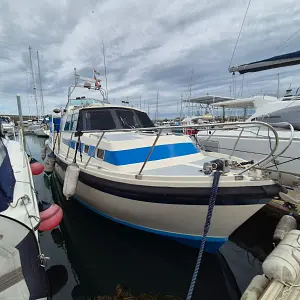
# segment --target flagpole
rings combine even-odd
[[[106,87],[106,98],[108,101],[108,93],[107,84],[107,80],[106,65],[106,61],[105,52],[104,43],[102,40],[102,47],[103,45],[102,49],[103,47],[102,51],[103,49],[104,64],[105,75]]]

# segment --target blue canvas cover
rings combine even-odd
[[[60,130],[60,126],[61,118],[59,117],[55,117],[53,118],[54,128],[55,132],[59,132]]]
[[[61,119],[60,117],[52,116],[49,117],[50,131],[51,133],[54,132],[59,132],[60,131],[60,127]],[[52,120],[53,118],[54,130],[55,131],[53,131],[52,124]]]
[[[6,147],[3,142],[2,138],[0,138],[0,213],[8,208],[9,204],[13,201],[13,198],[15,183],[16,182],[14,174]]]
[[[257,72],[275,68],[279,68],[283,67],[296,65],[300,64],[300,51],[296,51],[294,52],[276,56],[266,59],[246,64],[241,65],[237,67],[230,67],[229,70],[231,72],[239,72],[240,74],[244,74],[250,72]]]

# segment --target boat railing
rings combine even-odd
[[[290,130],[290,135],[289,140],[286,146],[278,153],[274,156],[273,156],[271,160],[275,162],[275,159],[281,156],[290,146],[293,140],[294,136],[294,128],[290,123],[283,122],[279,123],[271,124],[273,127],[277,127],[281,128],[284,127],[284,128],[288,127]],[[266,166],[270,161],[266,161],[268,162],[264,162],[261,166],[262,167]]]
[[[289,139],[286,145],[280,152],[276,153],[276,155],[272,154],[269,158],[259,162],[258,164],[260,164],[260,168],[265,169],[267,169],[266,165],[267,165],[271,162],[273,162],[276,166],[276,158],[280,157],[290,146],[293,140],[294,136],[294,128],[290,123],[284,122],[281,122],[277,123],[267,123],[270,125],[274,128],[281,128],[288,129],[290,130],[290,134]],[[238,125],[235,127],[233,126],[237,123],[232,123],[233,128],[232,126],[231,128],[226,126],[226,127],[219,128],[219,130],[225,130],[240,129],[240,132],[238,137],[235,143],[230,156],[234,156],[233,155],[236,149],[237,144],[241,137],[244,131],[245,132],[249,132],[254,134],[255,136],[260,137],[266,137],[265,135],[261,135],[259,134],[262,126],[257,127],[257,126],[253,126],[258,128],[257,129],[256,133],[255,131],[249,131],[243,130],[247,127]],[[201,150],[205,146],[206,142],[213,136],[216,131],[216,130],[202,143]],[[267,128],[268,132],[268,141],[271,146],[271,139],[276,137],[274,137],[270,136],[270,129],[269,127]],[[276,145],[274,149],[273,153],[276,151],[277,147]],[[255,121],[254,121],[250,123],[257,122]],[[275,138],[275,143],[277,143],[276,140]]]
[[[210,123],[193,125],[171,126],[167,126],[155,127],[122,129],[102,130],[89,130],[71,131],[71,140],[75,136],[79,136],[83,134],[97,134],[99,138],[96,145],[92,155],[90,155],[87,161],[84,166],[86,169],[91,159],[98,147],[103,138],[106,133],[134,132],[149,133],[156,133],[156,135],[152,145],[139,171],[136,175],[137,180],[142,178],[142,173],[159,139],[163,132],[167,132],[170,133],[170,131],[174,132],[181,131],[187,128],[190,128],[200,130],[211,130],[213,131],[209,136],[206,141],[210,139],[216,131],[221,130],[226,130],[239,129],[243,132],[245,128],[249,128],[264,127],[271,133],[273,133],[274,139],[274,145],[273,149],[270,149],[270,153],[258,161],[246,168],[242,170],[239,174],[240,175],[244,173],[254,167],[259,165],[266,164],[271,160],[273,160],[275,156],[274,154],[277,149],[279,141],[278,134],[274,127],[267,123],[262,122],[258,121],[254,121],[250,122],[236,122],[231,124],[229,123]],[[237,145],[243,133],[240,133],[236,141],[233,149],[230,156],[233,156]],[[71,144],[69,142],[66,159],[68,159]]]

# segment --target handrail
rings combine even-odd
[[[239,135],[235,143],[231,153],[230,155],[230,159],[232,157],[235,151],[237,145],[243,132],[244,132],[244,128],[241,129],[243,130],[241,130]]]
[[[104,137],[105,131],[104,131],[98,141],[94,149],[88,159],[84,167],[85,168],[86,168],[91,159],[99,145],[103,137]]]
[[[160,129],[157,135],[149,152],[139,172],[136,176],[136,179],[141,179],[141,175],[143,170],[151,155],[160,136],[162,132],[162,129]]]
[[[71,143],[69,142],[67,153],[66,157],[66,161],[68,159],[70,148],[71,144],[70,146]],[[74,133],[72,132],[70,140],[74,139],[73,138]],[[54,148],[53,150],[55,150]]]
[[[244,173],[250,169],[258,165],[268,161],[271,157],[273,160],[273,153],[277,150],[278,144],[278,135],[276,130],[270,124],[258,121],[253,121],[251,122],[245,122],[223,123],[213,123],[193,125],[169,126],[152,127],[142,128],[119,129],[103,130],[81,130],[79,134],[90,133],[102,133],[101,140],[105,132],[106,133],[123,132],[141,132],[158,131],[157,135],[143,164],[139,172],[136,176],[137,179],[141,179],[142,172],[144,169],[152,153],[157,142],[163,131],[180,129],[189,128],[195,128],[193,129],[201,128],[205,129],[212,128],[214,129],[214,133],[218,130],[226,130],[239,128],[243,131],[247,126],[248,128],[255,127],[259,127],[264,126],[272,132],[273,132],[275,141],[275,145],[274,147],[267,156],[243,170],[238,174],[240,175]],[[68,131],[68,133],[72,133],[71,138],[72,140],[73,134],[79,131]],[[67,159],[70,149],[70,145],[69,144],[67,155]],[[97,146],[95,149],[99,146],[100,142],[98,140]],[[241,136],[240,134],[236,143],[236,145]],[[89,158],[85,168],[89,162],[91,158]],[[221,126],[226,126],[225,128]],[[234,154],[232,152],[231,156]]]
[[[213,136],[216,131],[215,129],[214,132],[208,136],[208,137],[205,141],[205,143]],[[203,147],[200,145],[201,150],[203,150]]]
[[[230,126],[234,128],[238,125],[249,125],[249,127],[257,127],[257,125],[264,126],[265,126],[271,130],[274,134],[276,137],[276,131],[270,124],[259,121],[253,121],[251,122],[244,122],[222,123],[209,123],[193,125],[168,126],[147,127],[145,128],[138,128],[122,129],[124,128],[119,129],[101,130],[98,129],[94,130],[80,130],[80,133],[97,133],[105,131],[106,133],[119,132],[145,131],[153,131],[161,129],[164,130],[170,130],[189,128],[202,128],[207,129],[207,127],[212,127],[213,129],[222,130],[233,129],[228,127],[222,128],[215,128],[215,126]],[[77,131],[68,131],[68,133],[75,133],[79,131]]]
[[[291,134],[288,144],[287,142],[287,146],[280,152],[273,157],[272,156],[272,160],[274,160],[281,155],[288,149],[292,142],[294,137],[294,128],[291,124],[287,123],[287,126],[291,127],[290,128]],[[263,167],[269,163],[271,161],[269,161],[265,162],[265,163],[260,166]]]

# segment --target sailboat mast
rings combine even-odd
[[[158,117],[158,108],[159,94],[159,88],[157,91],[157,95],[156,108],[155,120],[157,123]]]
[[[279,100],[279,96],[280,84],[280,80],[279,73],[277,73],[277,97]]]
[[[42,83],[40,69],[39,57],[39,53],[37,50],[37,54],[38,70],[39,82],[40,86],[40,90],[41,106],[41,112],[43,116],[45,115],[44,106],[43,92]]]
[[[180,120],[182,118],[183,110],[183,92],[181,95],[181,102],[180,115]]]
[[[29,53],[30,63],[30,67],[33,83],[34,96],[35,100],[36,108],[37,118],[39,118],[38,104],[37,99],[36,87],[35,76],[33,70],[32,57],[31,48],[29,45]]]

